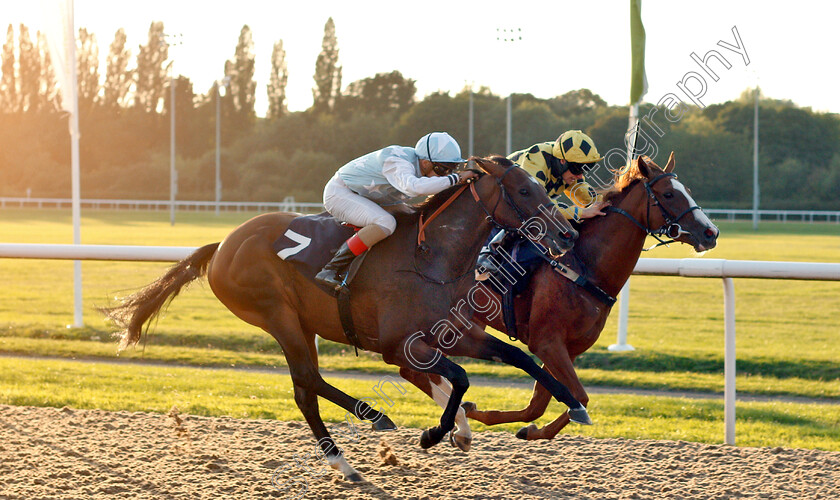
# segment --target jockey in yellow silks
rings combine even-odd
[[[577,221],[605,214],[602,210],[604,204],[595,190],[585,180],[583,171],[592,169],[601,158],[592,139],[580,130],[570,130],[561,134],[556,141],[539,143],[525,149],[511,153],[508,157],[527,171],[545,187],[547,193],[557,206],[559,213],[567,219]],[[506,237],[506,231],[500,231],[482,251],[477,264],[492,272],[498,268],[493,258],[499,246],[505,245],[516,239],[514,235]],[[562,194],[571,204],[560,200]]]

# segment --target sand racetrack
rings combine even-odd
[[[553,441],[523,442],[509,433],[487,432],[474,435],[472,452],[465,454],[443,442],[426,453],[417,444],[421,430],[404,428],[388,433],[375,433],[359,425],[360,437],[354,441],[348,436],[337,439],[349,461],[365,476],[366,483],[349,484],[336,472],[305,456],[314,452],[316,445],[305,423],[189,416],[171,412],[167,415],[149,413],[6,406],[0,404],[0,497],[9,499],[104,498],[337,498],[434,499],[465,498],[520,499],[545,498],[627,499],[692,498],[840,498],[840,452],[774,448],[740,448],[684,442],[588,438],[562,435]],[[272,479],[286,488],[283,494],[272,485]]]

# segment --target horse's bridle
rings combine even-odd
[[[500,194],[495,203],[492,210],[488,210],[475,188],[475,182],[470,182],[460,188],[426,220],[420,215],[418,227],[418,237],[417,241],[418,247],[423,247],[425,240],[424,230],[429,224],[434,219],[469,187],[474,199],[486,214],[486,219],[496,226],[507,231],[512,231],[518,234],[524,233],[523,227],[527,221],[539,215],[527,216],[511,197],[502,183],[507,174],[518,166],[512,165],[506,169],[504,173],[495,180],[500,190]],[[493,216],[502,199],[514,210],[521,223],[519,227],[510,227],[500,222]],[[420,271],[417,265],[415,253],[414,272],[429,282],[443,285],[455,282],[474,272],[472,267],[465,273],[452,279],[442,280],[431,277]],[[542,208],[546,208],[550,211],[554,206],[551,202],[538,206],[538,214]],[[560,227],[563,236],[570,237],[568,231]],[[528,234],[524,237],[531,239]]]
[[[521,235],[523,231],[522,227],[527,221],[532,219],[539,214],[527,216],[521,208],[517,205],[508,192],[503,184],[503,180],[509,172],[518,167],[516,164],[506,168],[504,174],[495,180],[501,193],[497,199],[492,210],[488,210],[484,203],[479,197],[473,186],[471,186],[471,191],[476,202],[481,206],[485,213],[488,220],[497,227],[509,232],[514,232]],[[498,221],[494,216],[499,204],[502,199],[514,210],[521,224],[516,228],[508,226]],[[549,202],[538,206],[538,214],[541,209],[546,209],[549,214],[555,206],[553,203]],[[569,237],[570,233],[561,226],[560,227],[561,234],[565,237]]]
[[[645,189],[648,195],[646,221],[647,225],[643,225],[629,213],[624,210],[617,207],[609,206],[605,208],[606,211],[618,213],[628,218],[637,226],[648,234],[656,239],[660,243],[650,248],[674,242],[680,235],[686,233],[678,222],[686,215],[695,210],[703,210],[699,205],[691,206],[675,217],[659,200],[653,191],[652,186],[661,179],[668,177],[672,177],[677,180],[677,175],[671,172],[667,172],[658,175],[651,180],[644,183]],[[650,221],[650,212],[652,204],[658,207],[665,222],[658,229],[653,230],[649,227]],[[667,241],[663,241],[663,236],[671,239]]]
[[[481,199],[475,188],[474,182],[469,182],[469,188],[474,199],[486,214],[486,219],[499,228],[522,235],[525,231],[522,229],[526,222],[539,215],[541,209],[547,209],[549,214],[554,207],[553,203],[549,202],[539,206],[536,214],[529,216],[517,205],[505,188],[503,181],[507,174],[517,167],[515,164],[506,169],[504,173],[494,181],[499,185],[500,195],[496,200],[492,210],[488,210],[487,207]],[[464,192],[468,186],[465,185],[459,189],[427,219],[424,221],[421,213],[418,236],[418,246],[425,241],[424,230],[432,220]],[[512,227],[499,222],[494,215],[502,199],[514,210],[521,224],[517,227]],[[560,232],[565,238],[571,235],[560,225]],[[529,235],[523,235],[530,239]]]

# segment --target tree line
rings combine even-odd
[[[279,39],[272,47],[270,75],[265,89],[269,103],[266,117],[257,117],[254,108],[257,87],[254,77],[255,52],[250,27],[243,25],[235,49],[213,86],[197,93],[187,76],[170,79],[169,43],[162,22],[151,23],[146,42],[135,53],[126,46],[125,31],[118,30],[109,46],[104,75],[100,75],[98,42],[94,34],[80,28],[77,39],[81,188],[83,198],[167,199],[169,195],[169,160],[170,86],[174,83],[179,199],[214,200],[216,104],[220,107],[222,135],[221,156],[224,201],[274,201],[290,195],[304,201],[320,201],[323,186],[336,169],[353,158],[391,144],[412,145],[428,131],[449,131],[467,154],[469,101],[473,101],[475,154],[505,153],[506,102],[487,87],[450,93],[440,92],[417,99],[415,82],[397,71],[381,73],[347,84],[343,89],[335,24],[331,18],[325,24],[322,49],[315,62],[312,106],[303,112],[288,112],[285,93],[288,77],[283,42]],[[43,35],[9,25],[3,46],[0,94],[0,196],[70,197],[70,150],[67,115],[58,109],[59,91]],[[748,89],[736,100],[700,108],[683,104],[679,110],[642,105],[642,141],[662,164],[671,150],[676,150],[679,176],[691,187],[696,200],[705,207],[748,208],[752,203],[754,91]],[[760,183],[762,208],[840,210],[840,118],[837,114],[816,112],[787,101],[760,97]],[[546,100],[526,93],[512,95],[513,149],[555,139],[565,129],[582,129],[594,139],[601,153],[624,149],[629,108],[609,105],[590,89],[576,89]]]

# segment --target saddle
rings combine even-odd
[[[540,255],[540,251],[534,243],[524,238],[517,238],[511,243],[502,245],[495,258],[498,264],[498,270],[483,279],[482,282],[490,286],[493,291],[501,296],[503,319],[508,336],[514,340],[518,339],[514,306],[514,299],[528,288],[532,275],[544,260]]]

